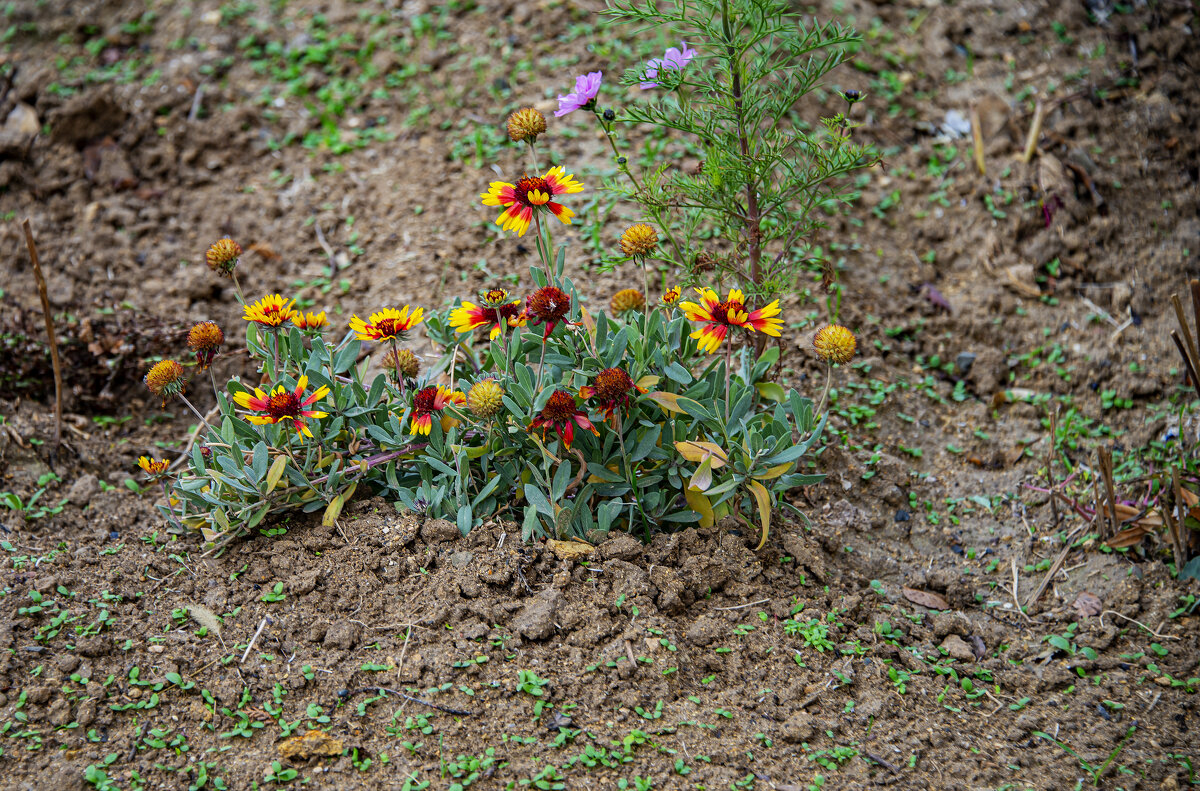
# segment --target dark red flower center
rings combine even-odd
[[[543,420],[552,424],[564,424],[571,420],[577,412],[575,397],[565,390],[557,390],[550,398],[540,414]]]
[[[736,301],[727,301],[720,304],[711,309],[715,321],[727,325],[731,323],[727,315],[731,312],[745,312],[745,307],[743,303]]]
[[[285,391],[277,391],[269,396],[265,412],[275,419],[294,418],[300,416],[301,405],[300,400],[294,393]]]
[[[538,177],[530,177],[526,176],[518,181],[515,187],[516,196],[520,202],[526,205],[532,205],[527,197],[528,193],[536,191],[548,196],[552,194],[549,184],[544,178]]]
[[[414,411],[418,414],[427,414],[434,411],[436,398],[438,392],[436,386],[431,386],[422,389],[415,394],[413,403]]]
[[[376,330],[383,336],[395,336],[402,332],[402,328],[398,326],[397,320],[393,318],[383,318],[375,326]]]
[[[535,321],[548,322],[556,322],[562,320],[570,310],[571,298],[564,291],[552,286],[547,286],[538,289],[528,299],[528,312]]]
[[[609,368],[601,371],[597,376],[594,383],[595,396],[603,403],[614,403],[623,402],[634,385],[633,381],[627,372],[620,368]]]

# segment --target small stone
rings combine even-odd
[[[148,651],[154,654],[162,654],[165,650],[165,646],[159,644],[156,644],[149,646]]]
[[[604,559],[616,559],[626,561],[634,561],[641,556],[643,549],[642,543],[627,533],[616,533],[598,547],[601,555]]]
[[[92,724],[96,718],[97,708],[97,702],[93,699],[89,699],[80,704],[75,719],[81,728],[85,728]]]
[[[72,505],[79,506],[85,506],[99,490],[99,482],[97,477],[92,474],[85,474],[74,481],[67,493],[67,499]]]
[[[547,541],[547,546],[560,560],[577,561],[588,559],[594,553],[596,548],[588,544],[576,541],[560,541],[552,539]]]
[[[316,730],[311,730],[304,734],[291,737],[280,743],[278,748],[281,755],[285,760],[294,761],[304,761],[316,756],[327,757],[341,756],[345,748],[342,741],[334,738],[324,731]]]
[[[430,543],[441,543],[456,540],[461,535],[456,524],[444,519],[427,520],[421,527],[420,534],[423,539]]]
[[[463,568],[470,564],[474,557],[473,553],[469,551],[459,551],[451,554],[450,559],[451,565],[455,568]]]
[[[968,643],[956,634],[950,634],[943,641],[940,646],[941,650],[945,651],[947,655],[954,659],[966,662],[975,662],[975,656],[974,652]]]
[[[33,136],[38,134],[42,128],[36,110],[27,104],[18,102],[8,116],[4,125],[4,131],[23,136]]]
[[[780,737],[786,744],[797,744],[811,740],[816,732],[816,725],[813,717],[804,711],[796,711],[781,726]]]
[[[968,374],[977,358],[977,354],[970,352],[961,352],[956,356],[954,364],[957,372],[964,376]]]
[[[894,517],[894,522],[900,523],[909,521],[910,516],[907,510],[903,509],[898,509]]]
[[[323,645],[327,648],[340,648],[346,650],[353,649],[359,641],[360,635],[360,626],[349,621],[338,621],[328,628],[324,636]]]
[[[525,605],[512,622],[513,633],[531,640],[541,640],[550,637],[555,632],[555,616],[563,596],[556,588],[550,588],[543,591]]]

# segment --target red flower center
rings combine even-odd
[[[538,177],[530,177],[526,176],[518,181],[515,186],[515,190],[518,200],[522,203],[529,206],[536,205],[527,198],[529,192],[537,191],[547,196],[551,196],[551,190],[549,184],[544,178]]]
[[[565,424],[573,418],[577,411],[575,399],[570,393],[564,390],[557,390],[549,399],[541,414],[542,418],[547,422],[554,424]]]
[[[605,403],[612,403],[624,400],[630,390],[635,385],[627,372],[620,368],[609,368],[601,371],[597,376],[594,384],[595,396]]]
[[[285,391],[277,391],[269,396],[267,403],[266,412],[275,419],[294,418],[299,416],[301,407],[300,400],[294,393]]]
[[[393,318],[383,318],[375,326],[376,330],[383,336],[394,336],[399,334],[402,330],[397,325],[397,320]]]
[[[528,311],[536,321],[549,322],[556,322],[561,320],[569,313],[571,298],[564,291],[552,286],[547,286],[538,289],[528,298]]]
[[[422,389],[415,394],[414,399],[414,411],[418,414],[426,414],[434,411],[435,405],[435,400],[438,392],[436,386],[431,386]]]
[[[728,301],[715,306],[711,311],[715,321],[727,325],[731,324],[728,318],[729,312],[745,312],[745,307],[743,303],[735,301]]]

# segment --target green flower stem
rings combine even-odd
[[[619,170],[629,178],[638,193],[642,193],[643,189],[635,174],[629,169],[626,158],[622,156],[616,145],[615,136],[609,122],[605,121],[600,111],[593,106],[593,113],[604,132],[616,159]],[[676,240],[671,230],[669,222],[656,217],[675,253],[677,263],[684,265],[685,259],[682,249]],[[622,159],[626,159],[626,164],[620,164]]]
[[[235,271],[231,271],[230,276],[235,287],[239,302],[244,307],[246,304],[243,291],[241,287]]]
[[[731,373],[732,341],[732,332],[730,332],[727,338],[725,369],[725,388],[724,411],[724,416],[726,423],[728,423],[730,406],[729,407]]]
[[[178,395],[179,399],[188,407],[197,418],[203,426],[211,428],[207,421],[185,395],[181,391]]]
[[[396,337],[391,337],[391,346],[393,354],[393,359],[397,385],[400,397],[403,398],[405,391],[405,387],[404,378],[401,372],[398,354],[398,347]]]
[[[827,364],[826,369],[826,378],[818,405],[814,411],[814,419],[818,418],[825,407],[830,391],[833,372],[833,368],[831,364]]]

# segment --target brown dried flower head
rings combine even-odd
[[[650,254],[658,247],[658,235],[653,227],[644,223],[638,223],[625,230],[620,239],[620,246],[622,251],[626,256],[635,257],[644,257]]]
[[[410,349],[399,349],[385,353],[381,361],[383,368],[388,371],[398,371],[401,376],[407,379],[415,379],[420,369],[419,359]]]
[[[206,262],[209,268],[219,275],[230,276],[235,269],[243,252],[241,246],[229,237],[225,237],[212,244],[206,254]]]
[[[531,107],[526,107],[513,112],[507,120],[507,134],[513,142],[534,142],[538,136],[546,131],[547,127],[545,116],[539,111]]]
[[[161,398],[164,405],[166,401],[182,392],[184,383],[184,369],[181,364],[173,360],[164,360],[155,364],[146,375],[144,381],[151,393]]]
[[[621,314],[628,311],[639,310],[645,306],[645,299],[643,294],[639,290],[632,288],[628,288],[619,291],[613,295],[610,306],[614,314]]]
[[[223,332],[215,322],[207,321],[193,325],[188,334],[187,343],[190,349],[195,353],[197,362],[201,370],[205,370],[211,363],[214,357],[219,353],[220,347],[225,341]]]

